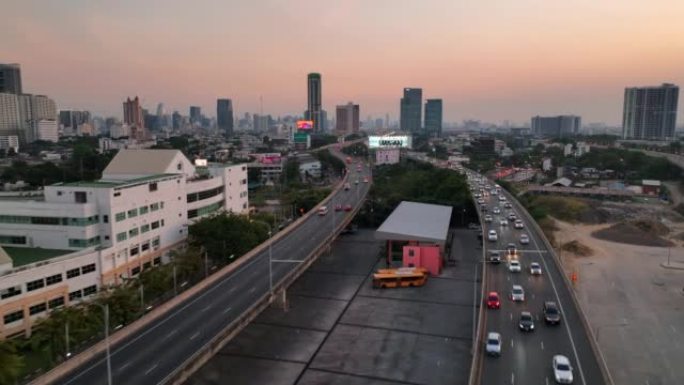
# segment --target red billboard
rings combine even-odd
[[[296,122],[298,131],[299,130],[312,130],[313,128],[314,122],[310,120],[300,120]]]

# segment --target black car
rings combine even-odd
[[[559,324],[561,321],[561,314],[556,303],[552,301],[546,301],[543,306],[543,311],[544,319],[547,324]]]
[[[525,331],[534,331],[534,319],[530,312],[524,311],[520,313],[519,326],[520,330]]]

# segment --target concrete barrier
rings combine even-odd
[[[488,266],[486,262],[485,241],[485,226],[482,226],[483,221],[481,212],[476,205],[476,210],[478,214],[478,218],[480,222],[482,237],[481,243],[482,247],[482,277],[480,299],[479,304],[480,308],[478,318],[476,335],[473,344],[472,358],[468,385],[474,385],[479,384],[481,380],[483,351],[482,345],[484,330],[486,323],[486,310],[482,303],[483,299],[485,298],[487,273]]]

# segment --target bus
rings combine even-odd
[[[379,269],[373,276],[373,288],[417,287],[422,286],[426,283],[428,275],[427,269],[423,268],[403,267],[405,268],[391,269]]]

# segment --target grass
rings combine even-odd
[[[13,261],[13,267],[17,267],[33,263],[42,261],[73,252],[72,250],[63,250],[53,249],[35,248],[13,247],[2,247]]]
[[[591,209],[587,203],[579,199],[569,197],[547,196],[535,196],[530,205],[532,207],[536,207],[542,210],[546,213],[560,220],[573,223],[580,221],[584,212]]]

